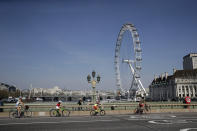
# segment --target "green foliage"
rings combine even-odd
[[[15,92],[10,92],[7,90],[0,90],[0,101],[2,99],[6,99],[10,96],[15,97],[15,98],[20,96],[20,91],[18,90]]]
[[[11,92],[10,91],[9,96],[15,97],[15,98],[20,96],[20,91],[18,90],[15,91],[17,92]]]

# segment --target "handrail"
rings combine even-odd
[[[151,107],[165,107],[170,106],[168,107],[173,106],[171,107],[176,106],[197,106],[197,104],[147,104]],[[113,104],[111,105],[102,105],[102,107],[107,108],[109,108],[113,106],[116,107],[135,107],[139,105],[137,104],[123,104],[125,105],[121,104],[122,105],[117,104]],[[24,104],[27,105],[31,108],[55,108],[55,105],[34,105]],[[85,108],[90,108],[93,106],[91,105],[80,105],[82,106],[76,105],[62,105],[65,106],[67,108],[76,108],[80,107]],[[3,106],[0,106],[0,108],[5,109],[16,108],[15,105],[7,105]]]

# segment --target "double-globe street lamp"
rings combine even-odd
[[[88,74],[87,79],[88,83],[91,83],[92,87],[92,102],[95,103],[96,101],[96,88],[95,90],[96,86],[96,83],[99,83],[100,82],[100,78],[101,78],[98,74],[95,81],[96,72],[93,70],[92,73],[92,77],[89,75]],[[92,80],[90,79],[92,78]]]

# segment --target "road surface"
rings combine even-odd
[[[16,118],[12,119],[8,118],[4,118],[0,117],[0,131],[107,131],[162,131],[197,131],[197,113],[184,113],[172,114],[167,113],[163,114],[152,114],[146,115],[148,114],[140,115],[116,115],[96,116],[92,117],[88,116],[70,117],[65,118],[61,117],[43,117],[23,118]]]

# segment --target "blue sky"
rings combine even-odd
[[[29,88],[31,83],[35,87],[50,88],[54,86],[75,90],[90,90],[90,85],[86,82],[86,77],[93,69],[101,75],[101,82],[98,86],[98,89],[115,89],[114,57],[114,53],[116,41],[121,26],[125,23],[133,23],[138,30],[142,44],[142,55],[143,59],[142,66],[142,82],[147,88],[155,74],[159,75],[164,72],[172,73],[172,68],[182,69],[182,57],[192,52],[197,52],[197,7],[196,9],[197,1],[193,0],[63,0],[56,1],[54,0],[26,0],[22,1],[18,0],[0,0],[0,82],[4,82],[10,84],[15,85],[20,88]]]

